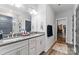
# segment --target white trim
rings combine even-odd
[[[66,44],[67,42],[67,17],[62,17],[64,18],[59,18],[55,20],[61,20],[65,19],[66,21]]]
[[[74,51],[76,54],[76,10],[78,6],[78,5],[79,4],[75,5],[74,10]]]
[[[56,19],[57,20],[62,20],[66,18],[67,20],[67,17],[65,17]]]

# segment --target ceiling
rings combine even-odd
[[[30,11],[30,9],[35,9],[37,11],[39,4],[23,4],[22,7],[18,8],[19,7],[15,8],[17,7],[13,5],[9,5],[9,6],[5,4],[4,5],[0,5],[0,10],[2,6],[3,7],[8,8],[11,10],[11,9],[15,10],[16,9],[18,11],[20,11],[24,13],[29,13]],[[74,4],[50,4],[51,8],[53,9],[55,13],[63,12],[67,10],[72,10],[74,6]]]
[[[74,5],[75,4],[51,4],[52,9],[57,13],[62,12],[68,10],[73,9]]]
[[[31,8],[36,9],[38,8],[38,4],[24,4],[23,7],[24,5],[25,9]]]
[[[37,10],[38,9],[38,5],[36,4],[24,4],[20,5],[20,4],[15,5],[14,3],[14,5],[6,4],[1,4],[0,7],[0,11],[2,11],[6,12],[8,10],[9,13],[10,11],[14,13],[15,12],[16,13],[17,12],[19,14],[23,14],[21,13],[27,14],[31,14],[29,13],[33,10],[31,9]],[[3,11],[3,9],[4,9],[4,10]]]

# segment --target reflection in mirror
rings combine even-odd
[[[8,35],[11,31],[12,33],[12,19],[13,21],[12,17],[6,16],[4,15],[0,15],[0,33],[4,35],[2,36],[5,37],[7,33]]]
[[[31,32],[31,21],[25,21],[25,29],[27,32]]]
[[[10,38],[14,37],[12,38],[17,37],[20,35],[25,31],[26,32],[31,32],[31,18],[28,18],[24,17],[26,18],[22,17],[23,18],[19,17],[21,18],[17,17],[13,17],[2,15],[0,15],[0,36],[1,40],[3,38]]]

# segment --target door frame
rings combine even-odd
[[[67,17],[62,17],[64,18],[60,18],[56,19],[57,24],[58,24],[58,20],[60,20],[65,19],[66,21],[66,44],[67,42],[67,29],[68,31],[67,26]],[[57,26],[56,25],[56,27],[57,27]]]
[[[77,25],[76,20],[76,10],[78,6],[78,4],[76,4],[74,8],[74,51],[76,54],[76,23]]]

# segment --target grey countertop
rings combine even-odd
[[[15,43],[21,41],[27,40],[32,38],[41,36],[45,34],[46,33],[33,33],[35,34],[31,34],[27,36],[21,36],[14,38],[8,38],[0,40],[0,46],[3,46],[9,44]]]

